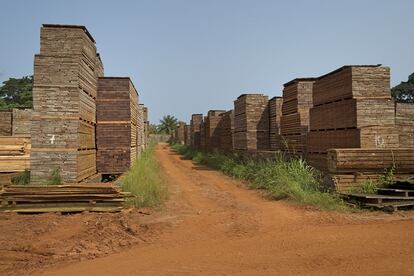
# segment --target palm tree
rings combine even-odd
[[[177,126],[178,122],[178,119],[173,116],[169,115],[165,115],[167,116],[163,116],[163,117],[160,121],[159,129],[160,131],[164,131],[167,134],[172,134],[175,130]]]

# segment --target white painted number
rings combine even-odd
[[[55,139],[55,135],[49,134],[48,133],[49,138],[51,135],[51,138],[49,140],[51,144],[54,144]]]

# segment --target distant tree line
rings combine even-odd
[[[408,78],[407,82],[402,82],[391,89],[392,95],[395,99],[396,101],[401,102],[409,102],[414,103],[414,73],[412,73]]]

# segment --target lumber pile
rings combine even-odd
[[[269,142],[270,150],[274,151],[281,150],[283,145],[282,143],[281,128],[280,121],[282,113],[282,106],[283,98],[281,97],[274,97],[269,100],[269,132],[270,138]]]
[[[190,123],[191,141],[191,146],[197,149],[199,149],[201,145],[201,138],[200,136],[201,124],[203,120],[203,115],[201,114],[192,114]]]
[[[139,104],[138,106],[137,117],[138,117],[137,122],[137,156],[138,158],[142,155],[141,154],[145,149],[145,131],[144,112],[144,106],[143,104]]]
[[[207,116],[205,122],[205,134],[206,146],[205,144],[206,150],[210,150],[217,149],[220,147],[220,126],[221,114],[225,113],[227,111],[223,110],[212,110],[208,111]]]
[[[233,150],[233,146],[234,124],[234,112],[235,111],[231,110],[224,113],[220,114],[219,132],[220,137],[219,138],[219,145],[221,150],[227,151],[231,151]]]
[[[124,198],[127,194],[119,191],[115,188],[107,184],[84,184],[80,185],[62,185],[56,186],[52,185],[46,186],[33,185],[21,186],[6,186],[0,193],[0,200],[1,204],[0,211],[6,212],[29,213],[58,212],[79,212],[83,211],[106,212],[114,212],[119,211],[123,208]]]
[[[185,126],[185,143],[187,146],[191,146],[191,126],[187,124]]]
[[[391,99],[390,88],[390,71],[388,67],[365,65],[351,65],[342,67],[330,73],[320,77],[315,82],[313,88],[313,100],[314,106],[310,111],[310,131],[308,135],[308,141],[307,158],[310,164],[323,171],[327,171],[327,150],[331,148],[398,148],[398,133],[395,126],[394,104]]]
[[[395,104],[395,120],[396,126],[399,136],[399,143],[400,147],[414,147],[414,103],[399,103],[399,102]]]
[[[12,135],[15,136],[30,136],[31,132],[31,123],[33,110],[31,109],[16,109],[16,108],[12,110]]]
[[[137,144],[138,105],[138,94],[130,78],[126,77],[101,77],[98,81],[98,94],[96,102],[97,114],[96,142],[97,144],[97,169],[99,173],[106,174],[115,174],[122,173],[128,170],[132,165],[137,156]]]
[[[35,56],[34,69],[33,98],[33,111],[31,132],[32,140],[31,165],[31,180],[33,184],[41,184],[55,170],[59,170],[64,182],[69,183],[79,182],[96,173],[95,119],[97,88],[97,79],[103,74],[103,67],[95,47],[95,41],[84,26],[62,25],[56,25],[44,24],[41,29],[40,46],[40,54]]]
[[[180,144],[185,144],[185,136],[186,138],[185,132],[185,128],[186,124],[183,122],[179,122],[179,123],[175,131],[175,134],[176,142]]]
[[[243,94],[237,98],[234,102],[234,149],[239,150],[269,150],[269,120],[268,97],[262,94]]]
[[[10,111],[0,111],[0,136],[11,136],[12,134],[12,112]]]
[[[282,140],[282,149],[291,153],[301,156],[305,156],[307,143],[307,135],[309,127],[309,109],[313,106],[312,101],[313,82],[316,80],[312,78],[298,78],[284,84],[283,95],[282,114],[280,121]]]
[[[208,117],[204,116],[202,121],[200,125],[200,150],[206,150],[206,135],[205,122],[207,118]]]
[[[143,140],[144,150],[148,147],[149,135],[149,129],[148,112],[148,108],[144,106],[143,109],[143,121],[144,131]]]
[[[30,159],[31,141],[30,137],[1,136],[0,137],[0,173],[22,172],[23,171],[30,168]]]

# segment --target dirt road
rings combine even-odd
[[[126,251],[100,258],[62,266],[43,272],[44,275],[220,275],[258,275],[317,274],[325,275],[380,274],[414,275],[414,218],[411,212],[391,215],[380,213],[342,214],[318,211],[293,205],[282,201],[267,201],[258,192],[245,189],[241,184],[221,174],[183,159],[164,145],[159,145],[156,153],[171,191],[171,197],[166,206],[158,215],[147,219],[170,224],[151,242],[138,244]]]

